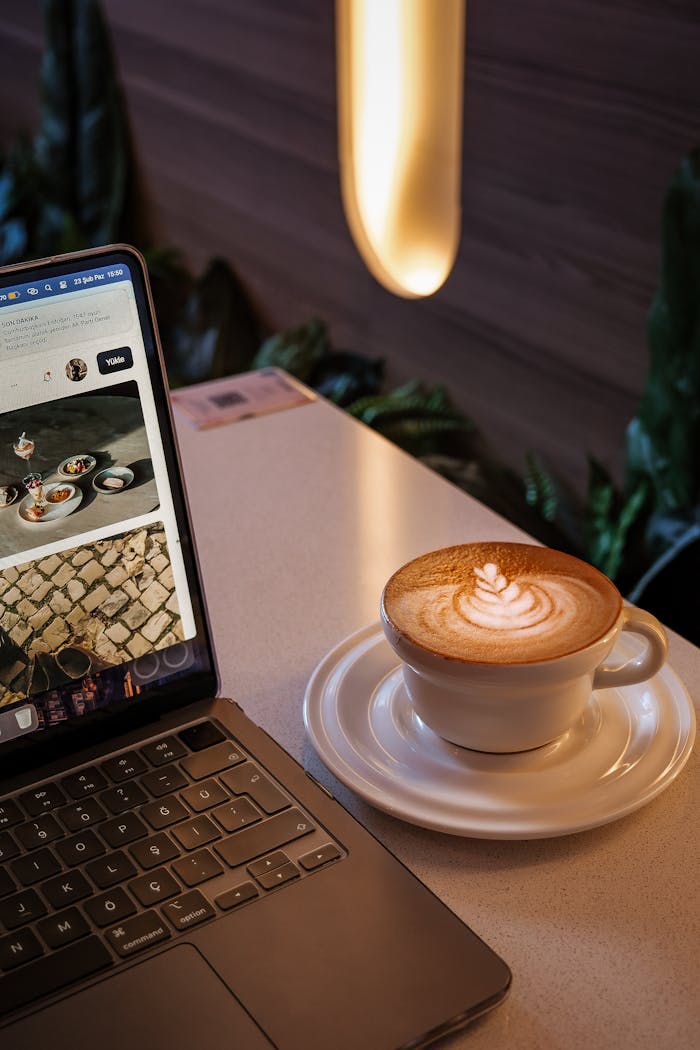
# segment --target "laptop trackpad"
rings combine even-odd
[[[52,1050],[88,1050],[153,1046],[169,1050],[190,1050],[198,1046],[231,1050],[269,1050],[272,1045],[197,950],[192,945],[182,944],[46,1008],[4,1030],[2,1041],[15,1050],[32,1050],[49,1044]]]

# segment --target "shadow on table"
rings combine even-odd
[[[134,472],[134,480],[130,487],[132,490],[146,484],[154,478],[154,473],[151,458],[144,458],[127,465]]]

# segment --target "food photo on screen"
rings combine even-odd
[[[153,512],[160,504],[137,382],[132,381],[0,414],[0,559]]]

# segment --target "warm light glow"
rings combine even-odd
[[[340,171],[344,207],[353,238],[370,272],[390,291],[406,297],[429,296],[443,284],[451,269],[459,243],[464,32],[464,0],[336,0]]]

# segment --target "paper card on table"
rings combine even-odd
[[[204,429],[252,418],[261,415],[303,405],[315,400],[315,395],[296,382],[293,378],[274,368],[244,373],[174,391],[171,396],[174,407],[182,412],[197,429]]]

